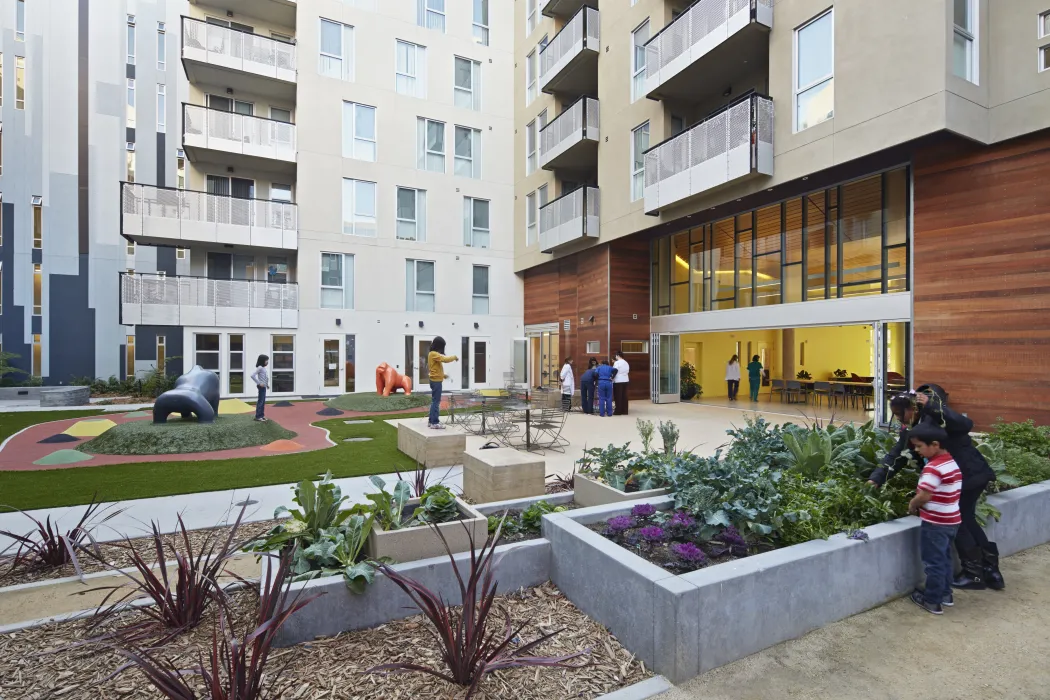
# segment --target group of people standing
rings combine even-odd
[[[600,362],[594,357],[589,359],[587,368],[581,376],[580,385],[582,410],[586,414],[594,414],[597,400],[597,414],[602,417],[628,414],[628,387],[630,366],[618,351],[612,360],[605,358]],[[567,357],[560,373],[562,404],[563,409],[567,411],[571,408],[571,400],[575,390],[575,378],[573,370],[573,357]]]
[[[725,377],[727,384],[729,401],[736,401],[741,378],[741,372],[739,356],[734,354],[727,364]],[[758,355],[754,355],[747,367],[749,382],[750,400],[757,403],[761,386],[762,372],[764,368]]]

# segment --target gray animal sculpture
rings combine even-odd
[[[170,413],[180,413],[184,420],[195,414],[199,423],[213,423],[218,413],[219,403],[219,380],[217,375],[196,365],[190,371],[179,377],[173,389],[165,392],[156,400],[153,411],[153,423],[165,424]]]

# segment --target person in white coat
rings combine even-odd
[[[614,415],[628,415],[628,387],[630,366],[624,358],[622,353],[618,352],[614,354],[615,360],[613,367],[617,370],[613,382]]]
[[[567,412],[571,409],[571,400],[574,392],[575,382],[574,374],[572,366],[573,362],[572,357],[567,357],[560,373],[562,406],[563,410]]]
[[[734,354],[727,364],[725,377],[728,388],[728,396],[730,401],[735,401],[738,393],[741,376],[741,372],[738,355]]]

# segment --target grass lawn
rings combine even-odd
[[[430,406],[431,398],[429,392],[423,393],[416,393],[406,396],[402,394],[393,394],[387,398],[374,393],[363,393],[344,394],[333,398],[327,402],[328,406],[347,411],[360,411],[372,413],[405,410],[413,408],[421,408]]]
[[[135,455],[182,454],[223,450],[264,445],[280,439],[293,439],[297,434],[282,427],[275,421],[262,422],[254,420],[254,414],[219,415],[213,423],[198,423],[196,419],[184,421],[179,417],[171,417],[166,424],[155,424],[149,419],[119,424],[80,446],[81,451],[92,454]]]
[[[385,416],[373,416],[371,425],[345,425],[342,417],[314,424],[329,430],[336,447],[298,454],[219,460],[137,463],[93,467],[87,466],[53,470],[0,472],[0,504],[25,509],[84,504],[97,492],[101,501],[112,501],[296,482],[304,478],[315,478],[329,469],[337,478],[384,473],[414,468],[413,461],[396,449],[396,429],[384,423]],[[372,437],[368,442],[342,442],[347,437]],[[425,413],[400,415],[396,418],[421,417]],[[75,417],[54,413],[54,417]]]
[[[0,413],[0,442],[30,426],[51,421],[57,421],[66,419],[98,416],[104,411],[98,410],[73,410],[69,411],[47,411],[13,412]],[[0,490],[0,502],[4,491]]]

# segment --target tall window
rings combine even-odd
[[[354,256],[350,254],[332,253],[321,252],[321,282],[320,307],[330,309],[354,309]]]
[[[413,260],[409,258],[406,262],[406,311],[435,312],[435,263],[431,261]]]
[[[134,257],[136,252],[136,243],[132,240],[128,240],[126,243],[126,255],[130,257]]]
[[[976,26],[975,7],[973,0],[953,0],[953,49],[952,66],[954,75],[977,84],[977,56],[975,51],[977,34]]]
[[[445,172],[445,123],[419,117],[417,123],[418,169],[434,172]]]
[[[127,15],[127,57],[126,62],[130,65],[134,65],[136,56],[136,28],[134,15]]]
[[[402,187],[398,187],[396,193],[396,238],[406,240],[425,241],[426,225],[426,194],[424,190]]]
[[[166,131],[166,86],[162,84],[157,84],[157,133],[163,133]]]
[[[158,335],[156,338],[156,370],[162,375],[164,375],[166,366],[166,336]]]
[[[271,360],[272,372],[272,390],[276,393],[289,393],[294,392],[295,363],[294,352],[295,335],[273,335],[272,340],[272,356]]]
[[[542,209],[548,202],[548,185],[544,184],[537,189],[537,209]]]
[[[473,37],[475,42],[485,46],[489,45],[489,0],[473,0]]]
[[[181,148],[177,150],[176,167],[176,171],[177,189],[185,189],[186,185],[186,161],[184,153]]]
[[[220,360],[219,355],[220,351],[219,334],[195,334],[194,347],[194,364],[198,365],[203,369],[211,371],[218,375],[220,371]]]
[[[135,142],[126,142],[126,181],[133,184],[135,181],[135,169],[136,164],[135,151]]]
[[[166,71],[166,30],[164,22],[158,22],[157,33],[157,71]]]
[[[526,176],[532,173],[536,170],[538,161],[537,144],[538,140],[537,135],[537,126],[535,121],[527,123],[526,130]]]
[[[228,352],[229,360],[228,381],[229,393],[234,394],[244,393],[244,371],[245,367],[244,358],[244,334],[229,334],[229,347]]]
[[[133,129],[136,125],[136,111],[135,78],[127,78],[127,94],[126,117],[126,126]]]
[[[422,98],[426,98],[426,51],[425,47],[404,41],[396,40],[396,66],[395,79],[396,91],[400,94]]]
[[[134,335],[127,335],[126,340],[125,371],[126,379],[130,380],[134,380],[136,375],[135,362],[135,341],[136,339]]]
[[[1040,48],[1040,71],[1050,70],[1050,45]]]
[[[38,377],[42,377],[42,339],[41,334],[33,334],[32,363],[32,376]]]
[[[535,29],[537,25],[537,0],[526,0],[526,36],[529,36]]]
[[[4,54],[0,53],[0,106],[2,106],[3,90],[3,55]]]
[[[25,91],[26,81],[25,72],[26,70],[25,57],[15,56],[15,106],[16,110],[25,110]]]
[[[417,0],[417,25],[442,32],[445,32],[445,0]]]
[[[632,130],[632,153],[631,176],[631,200],[636,201],[641,199],[644,193],[645,161],[644,153],[649,147],[649,123],[648,121]]]
[[[472,293],[472,313],[476,315],[487,315],[489,312],[489,266],[473,265]]]
[[[376,183],[372,182],[343,178],[343,234],[372,237],[376,237]]]
[[[460,176],[481,179],[481,130],[456,125],[455,130],[455,140],[454,173]]]
[[[1046,11],[1039,16],[1039,34],[1040,38],[1050,37],[1050,11]]]
[[[795,30],[795,131],[801,131],[832,118],[834,114],[834,22],[833,9]]]
[[[536,193],[532,192],[527,195],[526,200],[526,245],[533,245],[537,240],[537,216],[538,212],[536,198]]]
[[[320,23],[320,48],[318,73],[324,76],[349,81],[354,79],[354,65],[353,56],[354,40],[353,27],[321,18]]]
[[[33,249],[42,249],[43,230],[42,221],[42,198],[38,196],[34,196],[31,200],[32,212],[32,217]]]
[[[481,63],[465,58],[454,57],[454,102],[457,107],[481,111]]]
[[[42,315],[42,265],[36,262],[33,266],[33,293],[32,314],[36,316]]]
[[[464,197],[464,245],[471,247],[488,248],[490,240],[490,204],[488,200]]]
[[[376,111],[375,107],[349,102],[343,102],[343,140],[342,157],[374,162],[377,156],[376,129]]]
[[[636,101],[642,97],[644,93],[646,61],[646,52],[645,45],[649,38],[649,19],[632,32],[633,49],[632,68],[632,101]]]
[[[526,106],[530,105],[537,97],[538,76],[537,69],[537,53],[535,49],[527,55],[525,68],[526,72],[526,84],[527,88],[526,97]]]
[[[15,34],[16,41],[25,41],[25,0],[16,0]]]

